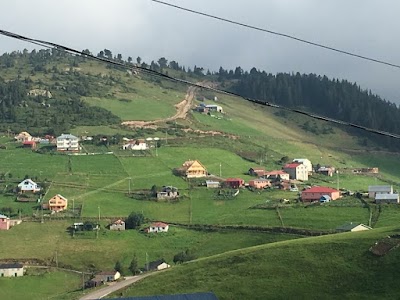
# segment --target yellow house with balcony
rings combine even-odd
[[[186,161],[182,166],[182,168],[187,178],[197,178],[206,177],[208,174],[206,168],[197,160],[188,160],[190,161]]]

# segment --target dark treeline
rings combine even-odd
[[[75,126],[84,125],[102,125],[119,123],[120,119],[105,109],[87,105],[80,96],[100,95],[104,92],[92,78],[78,72],[74,72],[73,68],[78,66],[85,58],[70,55],[62,51],[53,50],[47,50],[14,52],[0,56],[0,69],[10,69],[17,75],[7,79],[0,77],[0,131],[6,131],[11,130],[15,132],[27,130],[34,134],[58,134],[68,131]],[[28,96],[31,90],[51,91],[52,97],[46,95]],[[33,76],[44,73],[49,80],[45,81],[40,79],[35,81],[32,80]],[[57,62],[68,65],[72,71],[57,67]]]
[[[356,83],[352,83],[345,80],[329,79],[325,76],[320,76],[313,74],[293,74],[283,73],[273,74],[259,71],[254,68],[246,73],[239,67],[233,71],[219,70],[218,76],[220,81],[230,80],[231,84],[230,89],[237,93],[247,97],[259,99],[289,107],[301,109],[329,117],[392,133],[400,133],[400,108],[395,104],[384,100],[369,91],[361,89]],[[371,138],[376,142],[391,149],[400,148],[400,143],[396,140],[358,130],[356,134]],[[348,128],[354,134],[355,130]]]

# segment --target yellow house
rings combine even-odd
[[[49,200],[48,205],[48,209],[52,211],[56,211],[56,212],[65,210],[66,209],[67,209],[68,200],[64,197],[59,194],[57,194]]]
[[[18,143],[19,142],[31,141],[32,140],[32,136],[27,132],[23,131],[24,132],[20,132],[16,137],[15,135],[15,139]]]
[[[197,160],[188,160],[190,161],[186,161],[182,166],[184,170],[186,178],[193,178],[206,177],[207,175],[207,171],[205,167]]]

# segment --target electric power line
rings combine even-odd
[[[229,19],[213,15],[195,10],[187,8],[173,4],[158,0],[147,0],[153,2],[167,6],[177,9],[195,14],[214,19],[239,26],[258,31],[286,38],[310,45],[339,53],[350,56],[369,61],[393,67],[400,68],[400,65],[392,63],[378,59],[369,57],[352,52],[329,46],[301,38],[291,35],[263,28]]]
[[[186,80],[173,77],[154,70],[148,69],[141,66],[133,65],[129,65],[119,62],[110,60],[103,57],[98,57],[89,53],[85,53],[69,47],[54,43],[22,36],[18,34],[12,33],[4,30],[0,30],[0,35],[2,35],[32,43],[43,46],[44,47],[66,52],[110,64],[125,68],[125,69],[129,70],[133,68],[137,69],[152,76],[160,77],[167,80],[184,84],[212,91],[218,93],[236,97],[258,104],[266,106],[280,109],[304,115],[313,118],[350,127],[357,128],[369,132],[397,139],[400,139],[400,135],[375,129],[349,122],[330,118],[328,117],[315,114],[305,111],[286,107],[268,102],[257,99],[246,97],[236,93],[203,85]]]

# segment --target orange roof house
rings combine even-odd
[[[207,172],[206,168],[197,160],[190,160],[183,163],[182,168],[186,177],[189,178],[195,178],[206,177],[208,173]]]
[[[68,201],[67,199],[59,194],[58,194],[54,196],[48,201],[48,208],[49,210],[58,212],[67,209]]]
[[[254,179],[249,181],[249,186],[254,188],[257,189],[264,189],[266,187],[272,186],[270,180],[262,178],[257,178],[259,179]]]

